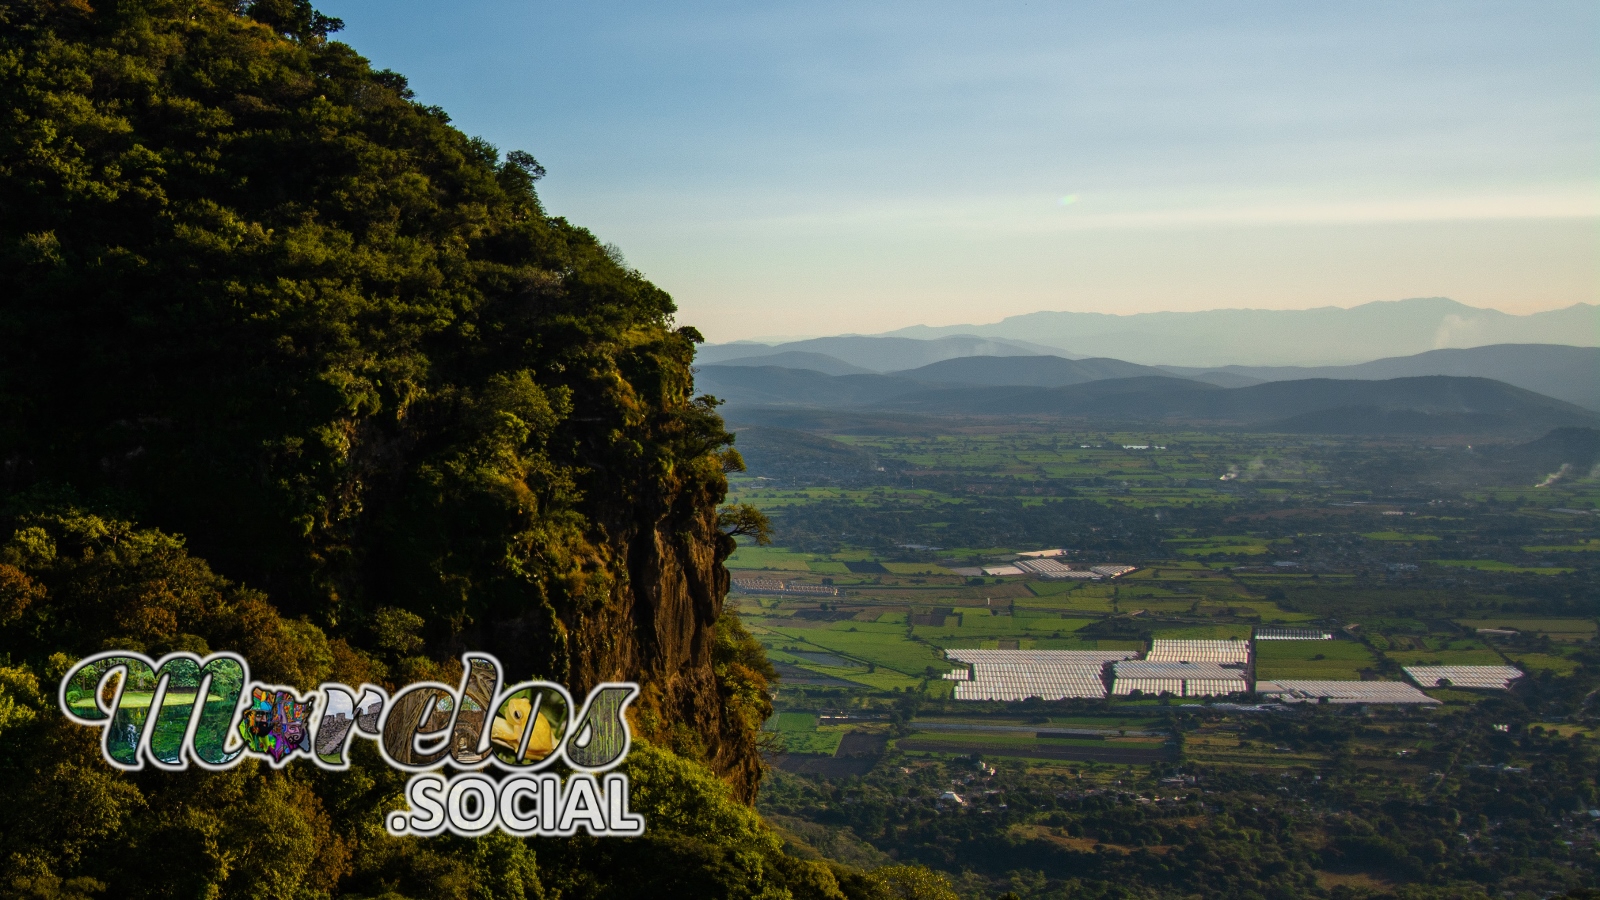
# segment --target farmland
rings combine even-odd
[[[743,544],[728,563],[733,575],[829,589],[823,596],[733,593],[728,601],[780,670],[763,809],[842,857],[896,854],[946,869],[970,897],[990,896],[1026,870],[1055,885],[1106,847],[1174,853],[1190,839],[1150,818],[1161,839],[1120,831],[1088,812],[1100,796],[1170,797],[1191,809],[1205,783],[1214,808],[1232,808],[1264,774],[1307,809],[1319,809],[1322,786],[1333,785],[1352,803],[1388,803],[1396,784],[1423,784],[1440,771],[1454,791],[1472,793],[1473,765],[1529,765],[1552,742],[1600,736],[1571,704],[1595,682],[1595,517],[1551,512],[1590,508],[1600,496],[1586,479],[1538,492],[1510,487],[1420,490],[1400,476],[1447,454],[1427,448],[1220,434],[1070,433],[974,426],[937,435],[838,433],[832,439],[875,457],[882,471],[841,484],[804,483],[751,458],[749,472],[734,477],[731,501],[755,506],[772,519],[772,545]],[[1400,680],[1411,665],[1521,665],[1542,706],[1520,715],[1521,743],[1502,746],[1487,717],[1508,718],[1508,695],[1450,687],[1428,689],[1438,708],[1300,708],[1276,713],[1170,697],[1061,701],[956,701],[943,652],[950,649],[1143,650],[1152,639],[1244,639],[1266,626],[1317,626],[1335,639],[1258,641],[1250,677],[1263,680]],[[1035,847],[1032,859],[944,860],[935,836],[971,814],[984,819],[961,827]],[[1119,563],[1138,567],[1121,577],[1085,581],[973,573],[1051,547],[1072,568]],[[1380,865],[1336,864],[1330,856],[1307,890],[1394,883],[1395,872]],[[1514,866],[1525,883],[1563,884],[1560,864]],[[844,808],[917,825],[887,830],[864,819],[844,834]]]
[[[1256,674],[1259,679],[1324,680],[1360,680],[1363,673],[1375,673],[1379,662],[1375,653],[1367,645],[1349,640],[1324,641],[1264,641],[1257,644]]]

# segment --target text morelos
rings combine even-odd
[[[405,788],[409,810],[389,813],[385,826],[393,835],[483,834],[497,827],[514,835],[573,835],[581,829],[597,836],[635,836],[644,832],[643,818],[629,811],[627,776],[611,770],[623,763],[632,742],[624,710],[640,691],[634,682],[606,682],[593,688],[579,709],[564,686],[542,680],[503,685],[499,660],[487,654],[465,653],[460,687],[429,681],[409,685],[391,697],[380,686],[325,683],[305,696],[288,687],[251,682],[247,661],[235,653],[171,653],[157,661],[137,652],[109,651],[80,660],[61,680],[60,709],[75,722],[101,728],[105,762],[118,769],[223,770],[253,756],[277,768],[302,755],[323,769],[348,769],[351,743],[355,736],[374,741],[379,755],[395,769],[414,773]],[[436,771],[447,764],[461,771],[448,778]]]

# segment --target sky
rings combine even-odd
[[[914,324],[980,323],[1041,309],[1122,313],[1223,308],[1309,308],[1432,295],[1520,314],[1600,300],[1600,5],[1592,2],[1230,2],[710,3],[321,0],[318,8],[345,21],[341,38],[379,66],[406,74],[420,102],[444,107],[463,131],[536,156],[550,173],[538,185],[547,210],[590,229],[677,300],[679,323],[696,325],[711,341],[885,331]]]

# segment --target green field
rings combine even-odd
[[[1389,651],[1384,654],[1387,658],[1403,666],[1432,665],[1485,665],[1490,666],[1505,665],[1505,660],[1498,652],[1488,649],[1445,649],[1422,651]]]
[[[1187,556],[1232,555],[1260,555],[1268,553],[1272,542],[1246,536],[1218,536],[1209,538],[1176,538],[1165,541],[1177,552]]]
[[[1535,566],[1522,566],[1491,560],[1428,560],[1431,564],[1445,567],[1468,568],[1489,572],[1553,575],[1566,574],[1576,570],[1569,567]]]
[[[1578,663],[1568,657],[1550,654],[1512,652],[1507,654],[1513,663],[1531,675],[1546,671],[1562,676],[1572,675],[1578,669]]]
[[[1256,658],[1256,675],[1259,680],[1291,679],[1300,680],[1360,680],[1362,669],[1374,669],[1378,664],[1378,659],[1367,646],[1353,641],[1336,639],[1324,641],[1258,641],[1255,646]]]
[[[1536,553],[1563,552],[1567,553],[1586,552],[1600,552],[1600,539],[1585,539],[1570,544],[1525,546],[1521,548],[1527,552]]]
[[[768,626],[771,631],[792,641],[806,644],[916,679],[920,679],[930,665],[941,672],[948,670],[949,664],[936,649],[926,644],[907,640],[904,627],[871,623],[840,622],[823,629],[799,629]],[[841,675],[829,669],[828,674],[860,681],[866,676]],[[902,686],[905,680],[889,680],[896,687]],[[883,680],[874,678],[872,682]]]
[[[1548,636],[1555,640],[1578,641],[1592,639],[1597,634],[1597,622],[1593,619],[1499,618],[1487,619],[1457,619],[1458,624],[1475,629],[1484,628],[1513,629],[1523,633]]]
[[[818,729],[818,717],[815,713],[794,711],[776,712],[763,726],[764,731],[776,734],[778,743],[785,753],[830,756],[835,754],[846,730],[839,728]]]
[[[1441,539],[1438,535],[1431,534],[1407,533],[1393,531],[1365,532],[1363,536],[1370,540],[1389,542],[1414,542],[1437,541]]]
[[[765,724],[764,729],[768,731],[779,732],[811,733],[817,730],[818,717],[815,713],[790,711],[775,713]]]
[[[1239,639],[1250,639],[1253,630],[1251,625],[1240,624],[1198,625],[1155,623],[1152,637],[1159,639],[1208,639],[1212,640]]]
[[[774,547],[765,547],[744,545],[739,547],[726,563],[728,568],[737,569],[773,570],[800,573],[809,572],[811,563],[814,559],[813,554],[801,553]]]
[[[1071,791],[1100,774],[1116,790],[1173,760],[1174,746],[1117,731],[1181,731],[1183,771],[1237,775],[1253,817],[1266,809],[1249,786],[1267,781],[1294,796],[1314,773],[1373,810],[1404,795],[1435,804],[1412,787],[1479,776],[1491,749],[1453,724],[1449,739],[1472,749],[1459,759],[1444,750],[1445,724],[1480,703],[1518,705],[1524,692],[1430,689],[1443,708],[1342,707],[1237,716],[1217,705],[1195,716],[1187,703],[1153,698],[1014,703],[953,700],[955,683],[925,674],[948,671],[947,649],[1144,649],[1146,639],[1245,639],[1261,624],[1353,624],[1360,639],[1258,642],[1253,673],[1260,680],[1395,679],[1400,665],[1513,663],[1542,678],[1572,677],[1600,637],[1595,619],[1570,615],[1574,583],[1600,543],[1595,517],[1555,513],[1548,506],[1588,507],[1593,483],[1451,492],[1432,480],[1414,488],[1439,502],[1382,503],[1369,472],[1399,483],[1417,470],[1447,479],[1461,449],[1381,441],[1238,435],[1070,435],[1042,427],[1028,433],[989,433],[976,423],[960,434],[835,434],[833,439],[917,470],[876,488],[784,488],[735,480],[734,502],[751,502],[773,515],[775,539],[792,550],[740,550],[735,569],[841,587],[840,598],[743,596],[733,600],[791,680],[777,684],[776,705],[792,711],[903,710],[915,694],[920,708],[877,769],[860,779],[888,778],[896,811],[909,775],[941,766],[957,791],[969,799],[968,814],[998,807],[1001,791],[968,778],[971,756]],[[1096,582],[954,575],[950,568],[1005,563],[1017,551],[1062,546],[1073,566],[1123,562],[1139,567],[1122,578]],[[844,726],[817,729],[813,717],[771,726],[795,760],[785,771],[844,771],[856,763],[815,758],[837,751]],[[1533,772],[1544,738],[1506,744],[1507,766]],[[1339,754],[1304,738],[1310,715],[1348,740]],[[1465,828],[1475,849],[1495,840],[1463,816],[1440,831],[1446,847]],[[1063,835],[1050,828],[1040,838],[1091,853],[1108,835]],[[1169,443],[1170,453],[1124,451],[1122,443]],[[1077,726],[1104,733],[1040,738],[1039,733]],[[854,774],[818,796],[831,808]],[[1353,897],[1388,885],[1357,880]],[[827,683],[804,684],[797,671],[829,676]],[[1515,630],[1515,634],[1476,636],[1477,628]],[[1149,780],[1149,796],[1175,789]],[[1317,874],[1323,893],[1341,881]],[[1013,888],[991,880],[986,897]]]

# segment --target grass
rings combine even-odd
[[[1492,572],[1509,573],[1551,575],[1567,574],[1576,570],[1570,567],[1531,566],[1520,566],[1492,560],[1428,560],[1431,564],[1445,567],[1466,568]]]
[[[1152,636],[1157,639],[1211,639],[1250,638],[1252,630],[1251,625],[1237,624],[1199,625],[1177,625],[1167,627],[1161,623],[1153,623],[1154,630]]]
[[[913,678],[891,670],[881,668],[874,672],[857,672],[849,674],[839,674],[838,676],[880,691],[900,691],[916,688],[921,682],[921,678]],[[948,669],[947,662],[944,667]]]
[[[943,672],[949,668],[948,663],[932,647],[905,639],[903,628],[858,622],[856,631],[828,629],[793,629],[775,628],[771,630],[797,643],[809,643],[821,649],[862,661],[919,680],[930,665]],[[881,681],[896,687],[904,687],[907,679],[873,679],[872,674],[841,674],[830,670],[834,675],[867,684]]]
[[[1505,661],[1497,652],[1487,649],[1448,649],[1446,650],[1412,651],[1390,651],[1385,654],[1387,658],[1403,666],[1434,665],[1479,665],[1492,666],[1505,665]]]
[[[815,714],[807,712],[779,712],[767,720],[764,726],[764,730],[776,732],[801,733],[811,733],[816,731],[818,719]]]
[[[1090,624],[1095,620],[1078,618],[1070,619],[1051,617],[1038,617],[1021,620],[1027,631],[1037,633],[1055,633],[1070,634]]]
[[[1526,552],[1536,553],[1559,552],[1600,552],[1600,539],[1582,539],[1572,544],[1527,546],[1522,548]]]
[[[928,563],[903,563],[887,562],[882,564],[891,574],[911,576],[927,576],[931,575],[950,576],[950,572],[942,567]]]
[[[1508,653],[1507,656],[1522,669],[1532,675],[1542,671],[1550,671],[1559,676],[1567,676],[1572,674],[1578,669],[1578,663],[1567,657],[1549,654],[1533,653],[1522,654]]]
[[[1378,661],[1369,648],[1362,644],[1346,640],[1323,641],[1262,641],[1256,643],[1256,675],[1259,680],[1359,680],[1362,669],[1374,668]]]
[[[1169,539],[1163,543],[1174,545],[1175,551],[1186,556],[1231,555],[1263,555],[1268,553],[1272,542],[1268,540],[1246,536],[1217,536],[1204,538],[1179,538]]]
[[[832,756],[836,753],[844,735],[844,731],[819,731],[810,733],[780,732],[780,740],[785,752],[796,754]]]
[[[1457,623],[1469,628],[1498,628],[1513,629],[1524,633],[1548,635],[1554,639],[1567,640],[1587,640],[1597,633],[1597,624],[1594,619],[1502,618],[1461,620]]]
[[[813,555],[773,547],[741,546],[727,561],[726,566],[731,569],[775,570],[802,573],[811,572],[810,565],[813,559]]]

